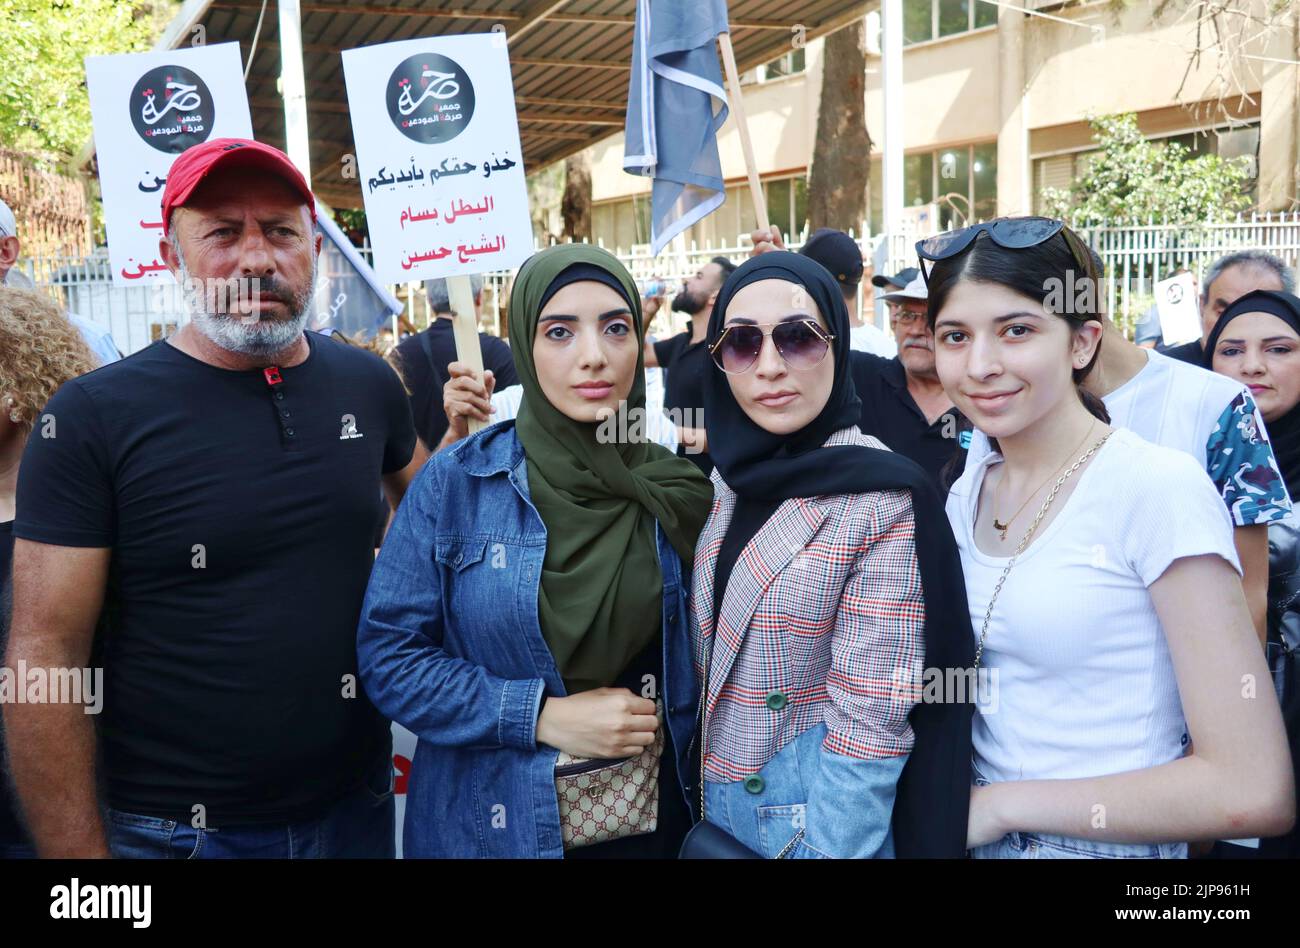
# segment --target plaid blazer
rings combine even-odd
[[[716,496],[696,549],[690,612],[693,655],[699,680],[709,659],[709,680],[702,690],[707,726],[704,772],[708,779],[729,783],[759,771],[779,750],[809,727],[826,723],[825,750],[864,760],[909,754],[914,740],[907,718],[917,698],[908,685],[924,658],[924,600],[915,550],[911,496],[904,490],[784,500],[736,559],[714,629],[714,577],[717,557],[737,500],[716,468],[712,476]],[[885,446],[854,428],[844,428],[829,437],[825,445]]]

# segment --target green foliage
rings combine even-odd
[[[368,222],[364,209],[336,208],[332,210],[334,219],[344,233],[359,247],[363,241],[368,238]]]
[[[1180,224],[1211,223],[1228,219],[1250,204],[1244,189],[1249,177],[1247,158],[1224,159],[1212,154],[1192,158],[1189,148],[1177,142],[1148,142],[1139,130],[1135,113],[1129,113],[1093,119],[1090,123],[1100,150],[1092,155],[1084,174],[1068,189],[1044,188],[1042,198],[1046,214],[1071,220],[1082,226],[1106,224],[1144,224],[1151,220]]]
[[[83,60],[87,56],[148,50],[178,5],[171,0],[3,0],[0,11],[0,145],[50,163],[73,156],[91,136],[90,112]]]

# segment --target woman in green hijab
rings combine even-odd
[[[587,245],[561,245],[533,255],[518,273],[509,311],[510,340],[524,395],[517,420],[494,425],[434,456],[408,489],[375,563],[358,630],[359,667],[366,692],[379,710],[415,733],[419,741],[408,784],[403,848],[408,857],[672,857],[689,824],[689,752],[698,698],[687,636],[688,577],[694,544],[711,505],[711,486],[694,465],[645,440],[642,313],[634,283],[613,255]]]

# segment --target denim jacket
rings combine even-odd
[[[511,422],[501,422],[432,457],[410,485],[390,527],[372,572],[358,628],[358,666],[364,689],[379,710],[417,735],[418,743],[409,778],[404,833],[404,854],[414,857],[563,857],[563,849],[554,777],[557,750],[536,741],[537,721],[543,697],[566,695],[559,671],[541,632],[537,599],[548,532],[529,497],[526,457]],[[664,681],[658,685],[683,782],[697,780],[696,769],[687,765],[699,697],[687,638],[687,593],[677,555],[661,529],[656,531],[663,586]],[[676,788],[691,800],[691,786]]]

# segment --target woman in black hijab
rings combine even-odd
[[[860,406],[849,369],[849,320],[839,286],[822,266],[797,254],[773,251],[747,261],[723,284],[707,333],[715,369],[705,381],[705,422],[714,462],[715,501],[696,550],[691,615],[692,636],[703,681],[702,805],[705,819],[760,855],[800,857],[963,856],[970,782],[970,695],[934,695],[934,670],[971,668],[971,633],[958,555],[937,491],[920,468],[859,431]],[[926,703],[919,702],[926,667]]]
[[[1300,498],[1300,298],[1286,292],[1255,290],[1236,300],[1223,312],[1204,346],[1204,367],[1240,381],[1249,388],[1264,420],[1280,471],[1293,502]]]
[[[1204,346],[1204,365],[1249,387],[1265,423],[1266,432],[1293,504],[1300,502],[1300,298],[1285,292],[1255,290],[1234,301],[1222,314]],[[1269,562],[1267,656],[1282,707],[1294,768],[1300,761],[1300,520],[1294,510],[1288,518],[1268,524]],[[1219,841],[1212,852],[1217,858],[1300,858],[1300,828],[1281,836],[1262,840],[1257,848]],[[1296,782],[1300,785],[1300,770],[1296,771]]]

